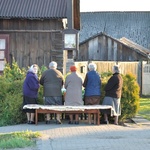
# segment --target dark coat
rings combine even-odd
[[[59,70],[55,69],[49,69],[47,70],[43,73],[41,78],[40,80],[40,84],[43,85],[44,95],[45,97],[56,96],[62,96],[61,89],[64,82],[64,79],[62,74]]]
[[[23,95],[31,98],[37,98],[38,96],[39,82],[38,78],[37,77],[34,73],[30,72],[28,72],[24,81],[23,86]]]
[[[123,80],[120,74],[118,73],[114,73],[113,75],[108,81],[105,87],[105,93],[106,91],[105,96],[107,96],[115,98],[121,98],[122,88],[123,84]]]

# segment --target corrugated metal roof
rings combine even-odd
[[[80,14],[81,20],[81,28],[79,33],[80,37],[80,43],[84,41],[92,36],[97,34],[101,32],[104,32],[117,39],[119,39],[123,37],[125,37],[138,44],[146,48],[150,49],[150,11],[148,12],[143,12],[145,11],[141,12],[88,12],[82,13]]]
[[[59,18],[66,18],[67,14],[67,0],[0,0],[0,18],[18,18],[35,19],[45,19],[54,18],[52,19]]]

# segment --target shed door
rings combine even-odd
[[[3,72],[5,64],[5,61],[9,62],[8,61],[9,58],[8,57],[8,51],[9,39],[9,35],[1,34],[0,35],[0,74]]]

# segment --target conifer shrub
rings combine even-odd
[[[4,99],[3,100],[1,109],[2,113],[0,113],[0,126],[7,125],[17,124],[20,123],[24,122],[25,116],[22,111],[22,82],[20,81],[16,81],[6,84],[8,85],[6,90],[7,94],[6,94]]]
[[[12,65],[11,65],[8,63],[6,63],[3,73],[2,77],[6,80],[10,81],[11,82],[18,80],[23,80],[25,78],[26,72],[27,72],[25,68],[20,69],[17,62],[13,59]]]
[[[121,102],[121,111],[122,109],[121,113],[122,113],[120,117],[120,119],[123,123],[125,119],[134,117],[137,113],[139,109],[140,95],[140,88],[137,82],[136,77],[132,74],[130,73],[123,76],[123,82],[124,80],[123,86]]]

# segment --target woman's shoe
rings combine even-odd
[[[68,124],[73,124],[73,121],[69,121]]]
[[[45,122],[46,124],[50,124],[50,120],[46,120]]]
[[[30,124],[35,124],[35,122],[34,121],[30,121]]]
[[[27,121],[27,124],[30,124],[30,121]]]
[[[79,124],[79,121],[75,121],[75,124]]]
[[[109,121],[104,121],[103,124],[109,124]]]

